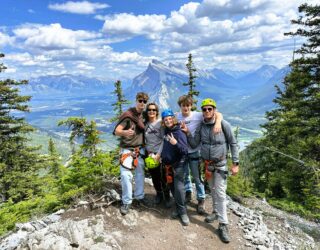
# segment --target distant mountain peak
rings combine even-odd
[[[156,59],[152,59],[151,64],[160,65],[162,65],[167,66],[165,64],[160,61]]]

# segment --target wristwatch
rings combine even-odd
[[[238,166],[239,164],[239,162],[235,162],[232,164]]]

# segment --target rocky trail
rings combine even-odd
[[[143,250],[156,249],[278,249],[320,249],[320,225],[315,223],[306,221],[299,217],[288,214],[272,207],[265,202],[255,199],[246,199],[247,208],[229,199],[228,212],[230,223],[229,230],[233,240],[228,244],[221,242],[217,233],[218,221],[210,224],[204,222],[205,217],[197,214],[195,196],[188,206],[188,214],[191,222],[189,226],[183,226],[179,220],[170,219],[171,209],[167,209],[162,205],[157,206],[151,205],[147,207],[134,203],[128,215],[122,216],[119,211],[120,202],[115,200],[120,198],[113,189],[105,198],[99,200],[94,210],[88,201],[80,201],[77,206],[66,211],[62,210],[38,220],[17,225],[17,231],[1,239],[0,249],[52,249],[56,250],[79,249],[103,250],[108,249],[139,249]],[[152,202],[154,195],[153,186],[146,184],[146,198]],[[209,195],[206,199],[206,212],[211,212],[212,199]],[[99,207],[99,204],[110,204],[107,208]],[[115,188],[118,193],[119,188]],[[112,197],[113,201],[109,202]]]

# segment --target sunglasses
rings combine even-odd
[[[138,102],[141,103],[143,102],[145,105],[147,102],[147,100],[145,100],[139,99]]]
[[[147,111],[149,112],[154,111],[152,112],[157,112],[157,110],[155,109],[149,109]]]
[[[202,112],[208,112],[206,111],[210,112],[213,111],[213,108],[202,108]]]

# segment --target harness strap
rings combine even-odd
[[[124,153],[121,155],[120,160],[120,164],[124,167],[128,169],[135,169],[138,165],[138,160],[140,153],[140,147],[136,147],[131,151],[130,149],[130,152]],[[132,168],[129,168],[123,165],[124,161],[129,157],[132,157],[133,161],[132,162]]]
[[[211,170],[210,172],[208,168],[211,162],[212,161],[206,160],[204,161],[205,165],[204,171],[205,177],[205,179],[208,181],[210,178],[211,180],[212,174]]]
[[[212,178],[213,173],[216,172],[220,174],[224,179],[226,179],[229,173],[229,171],[227,170],[223,170],[215,168],[214,167],[214,171],[210,171],[209,168],[210,164],[214,164],[214,161],[206,160],[203,162],[205,163],[205,167],[204,172],[205,170],[205,176],[206,180],[210,180],[208,179]]]
[[[171,184],[173,181],[173,170],[171,165],[165,165],[165,172],[166,182],[167,184]]]

